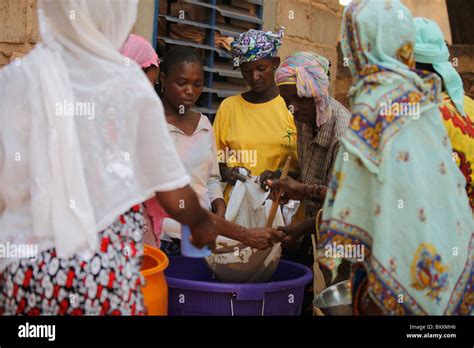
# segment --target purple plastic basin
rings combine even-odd
[[[169,296],[168,315],[175,315],[260,315],[300,315],[305,287],[313,278],[311,270],[303,265],[284,260],[280,260],[278,267],[270,281],[265,283],[250,283],[246,284],[224,283],[212,279],[212,273],[205,263],[204,259],[188,258],[180,256],[170,257],[170,263],[165,273],[169,289]]]

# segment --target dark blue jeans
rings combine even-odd
[[[180,239],[174,238],[170,238],[173,240],[171,241],[166,241],[162,240],[160,249],[164,252],[169,256],[176,256],[181,255],[181,243]]]

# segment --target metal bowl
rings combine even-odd
[[[353,315],[352,304],[351,282],[348,280],[342,282],[338,283],[327,288],[320,293],[315,297],[313,301],[313,305],[321,310],[324,314],[329,315]]]

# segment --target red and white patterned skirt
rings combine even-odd
[[[9,265],[0,275],[0,315],[145,315],[145,308],[141,289],[145,281],[140,271],[143,254],[142,238],[144,222],[142,205],[136,205],[117,219],[114,223],[98,234],[100,241],[100,251],[96,253],[92,259],[86,262],[77,256],[69,259],[58,258],[54,248],[41,252],[35,260],[23,259]]]

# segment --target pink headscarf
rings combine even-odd
[[[140,65],[143,69],[147,68],[152,65],[158,66],[160,62],[157,54],[154,49],[148,41],[144,38],[140,36],[131,33],[123,46],[120,51],[121,54],[127,57],[132,59]]]

